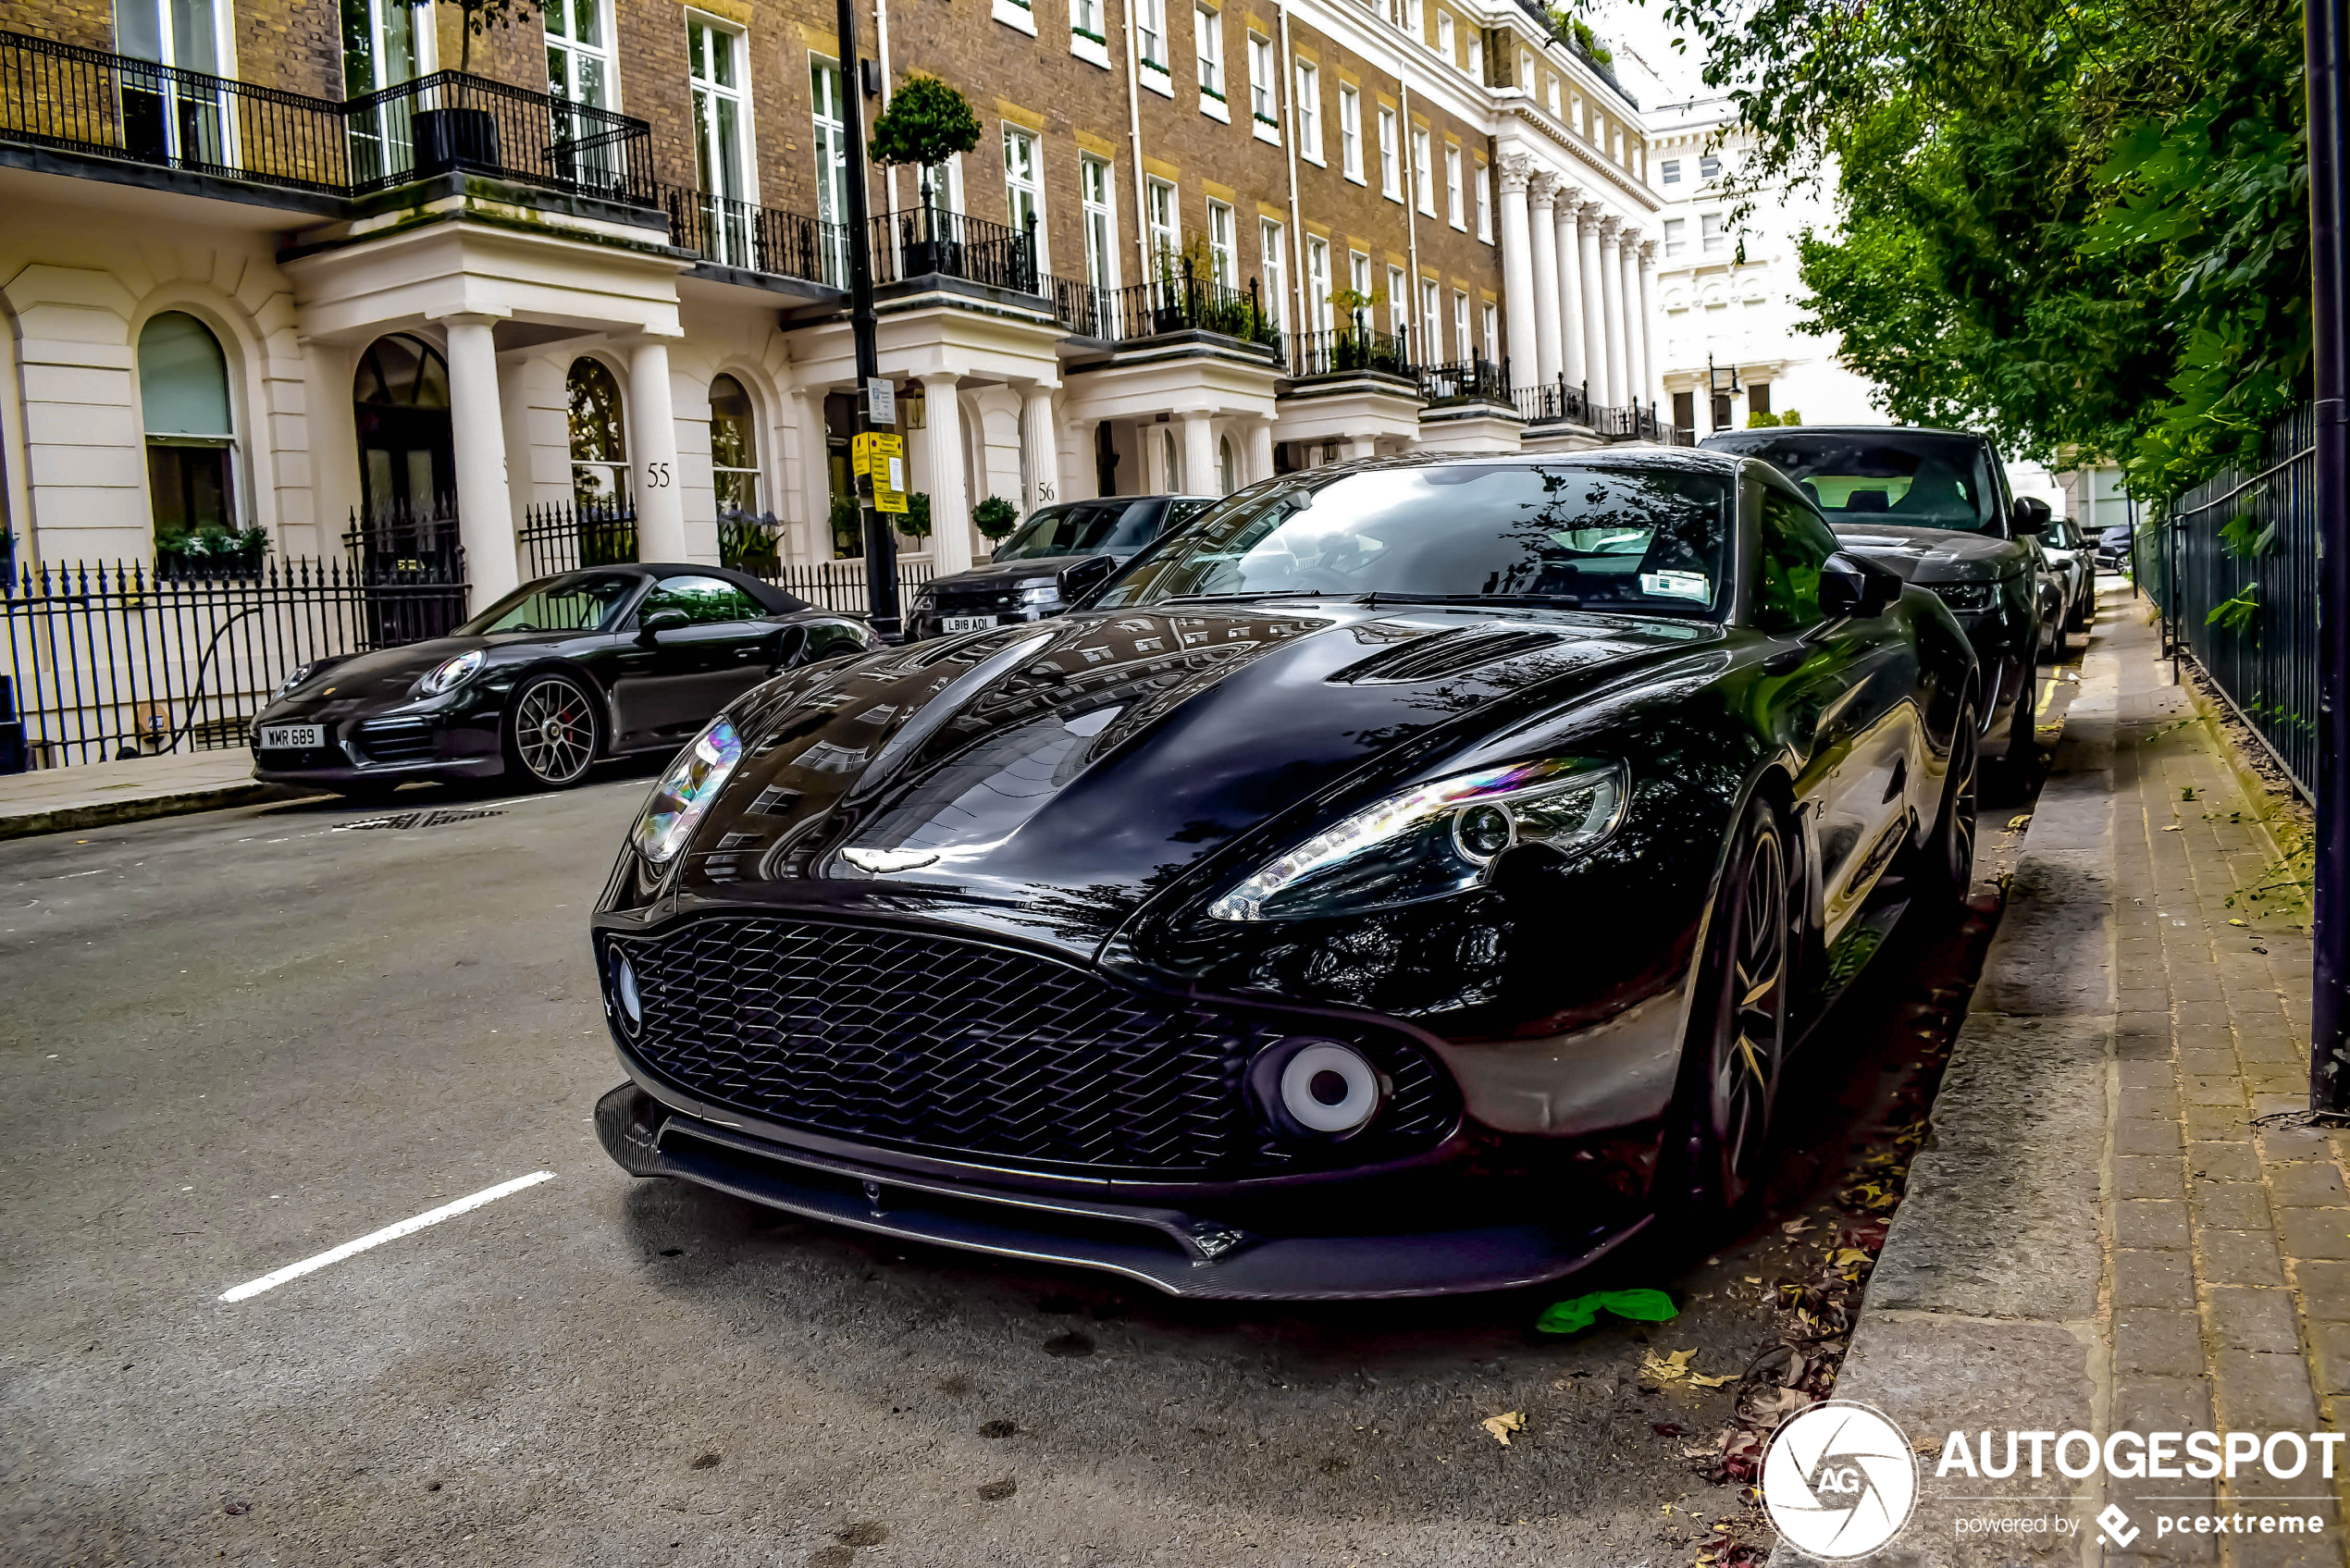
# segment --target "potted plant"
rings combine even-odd
[[[900,277],[915,277],[936,272],[955,273],[952,241],[938,234],[931,170],[948,159],[977,147],[981,126],[967,99],[958,90],[935,77],[912,73],[891,95],[889,105],[874,122],[869,151],[872,162],[889,167],[914,166],[920,169],[921,212],[917,231],[905,243]]]
[[[1011,501],[1000,497],[990,496],[981,501],[972,509],[971,519],[975,527],[991,544],[999,542],[1012,532],[1019,520],[1017,509]]]
[[[933,532],[932,501],[928,492],[909,492],[907,497],[908,510],[897,522],[897,532],[911,539],[926,539]]]
[[[835,494],[832,499],[828,519],[835,558],[861,557],[864,549],[861,513],[858,500],[852,495]]]
[[[462,82],[451,82],[441,92],[442,106],[418,109],[410,117],[415,172],[420,177],[468,167],[494,169],[502,167],[497,122],[489,109],[447,101],[464,90]],[[461,55],[456,75],[462,79],[470,73],[470,52],[473,40],[494,27],[512,27],[522,14],[542,15],[547,0],[438,0],[460,12]],[[406,0],[412,6],[422,8],[435,0]],[[564,140],[559,126],[556,140]]]
[[[216,524],[204,524],[195,528],[159,536],[156,540],[156,574],[159,578],[223,580],[258,577],[269,547],[266,529],[256,526],[237,530]]]

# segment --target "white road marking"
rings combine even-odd
[[[553,1171],[540,1170],[499,1184],[315,1255],[223,1292],[217,1300],[234,1302],[244,1300],[366,1250],[401,1238],[553,1178]]]

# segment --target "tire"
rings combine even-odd
[[[543,673],[527,679],[515,692],[505,715],[502,743],[508,772],[531,788],[554,789],[576,784],[585,777],[601,751],[602,725],[598,705],[576,679],[561,673]]]
[[[1785,823],[1770,802],[1758,798],[1750,804],[1735,844],[1709,927],[1705,955],[1697,971],[1698,993],[1659,1165],[1658,1208],[1717,1216],[1734,1211],[1759,1193],[1775,1095],[1789,1039],[1789,1007],[1797,972],[1798,860]]]
[[[1957,720],[1949,766],[1937,821],[1922,851],[1921,881],[1953,903],[1962,905],[1972,891],[1980,791],[1980,748],[1974,701],[1962,702]]]

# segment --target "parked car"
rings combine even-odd
[[[2041,549],[2061,580],[2063,611],[2062,628],[2067,633],[2086,628],[2093,620],[2096,607],[2096,563],[2084,537],[2070,518],[2053,513],[2037,539]]]
[[[761,579],[721,568],[680,564],[627,564],[565,573],[521,586],[442,638],[304,664],[291,673],[252,726],[256,779],[320,785],[353,796],[380,795],[408,781],[508,776],[528,788],[577,784],[600,758],[677,748],[728,702],[780,671],[826,662],[878,645],[862,623],[812,608]]]
[[[2109,570],[2121,571],[2129,566],[2132,561],[2132,527],[2126,524],[2112,525],[2101,531],[2096,539],[2096,555],[2099,565]]]
[[[908,641],[1051,617],[1170,528],[1203,511],[1216,498],[1162,495],[1078,500],[1038,509],[996,548],[989,563],[930,582],[918,592],[906,622]]]
[[[1893,426],[1806,426],[1722,433],[1704,439],[1701,447],[1756,457],[1782,470],[1820,508],[1846,547],[1941,597],[1966,632],[1981,663],[1986,697],[1980,710],[1985,757],[2021,762],[2032,756],[2038,692],[2035,665],[2055,653],[2062,623],[2062,588],[2034,537],[2051,515],[2044,501],[2012,498],[1997,451],[1980,435]]]
[[[1566,1275],[1665,1213],[1738,1204],[1760,1179],[1782,1062],[1881,941],[1901,900],[1957,905],[1972,877],[1979,678],[1973,652],[1941,600],[1845,549],[1790,480],[1731,453],[1617,450],[1568,455],[1386,459],[1267,479],[1163,540],[1068,616],[794,673],[736,701],[677,759],[629,834],[591,928],[608,1019],[629,1079],[598,1105],[600,1141],[626,1170],[699,1182],[785,1211],[907,1240],[1105,1269],[1181,1295],[1362,1298],[1503,1288]]]

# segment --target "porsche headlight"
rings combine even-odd
[[[1621,818],[1627,791],[1626,767],[1619,761],[1564,758],[1490,769],[1414,787],[1373,803],[1264,865],[1208,906],[1211,917],[1232,920],[1255,920],[1367,911],[1458,893],[1484,883],[1500,855],[1518,844],[1542,844],[1568,858],[1587,852],[1608,836]]]
[[[478,648],[448,660],[435,668],[419,681],[417,690],[420,695],[437,695],[452,690],[477,673],[484,663],[484,653]]]
[[[272,694],[270,699],[273,703],[285,698],[322,670],[330,661],[314,661],[300,665],[288,674]]]
[[[742,740],[729,719],[720,716],[677,756],[650,795],[631,834],[632,844],[649,862],[664,866],[682,850],[711,802],[743,756]]]

